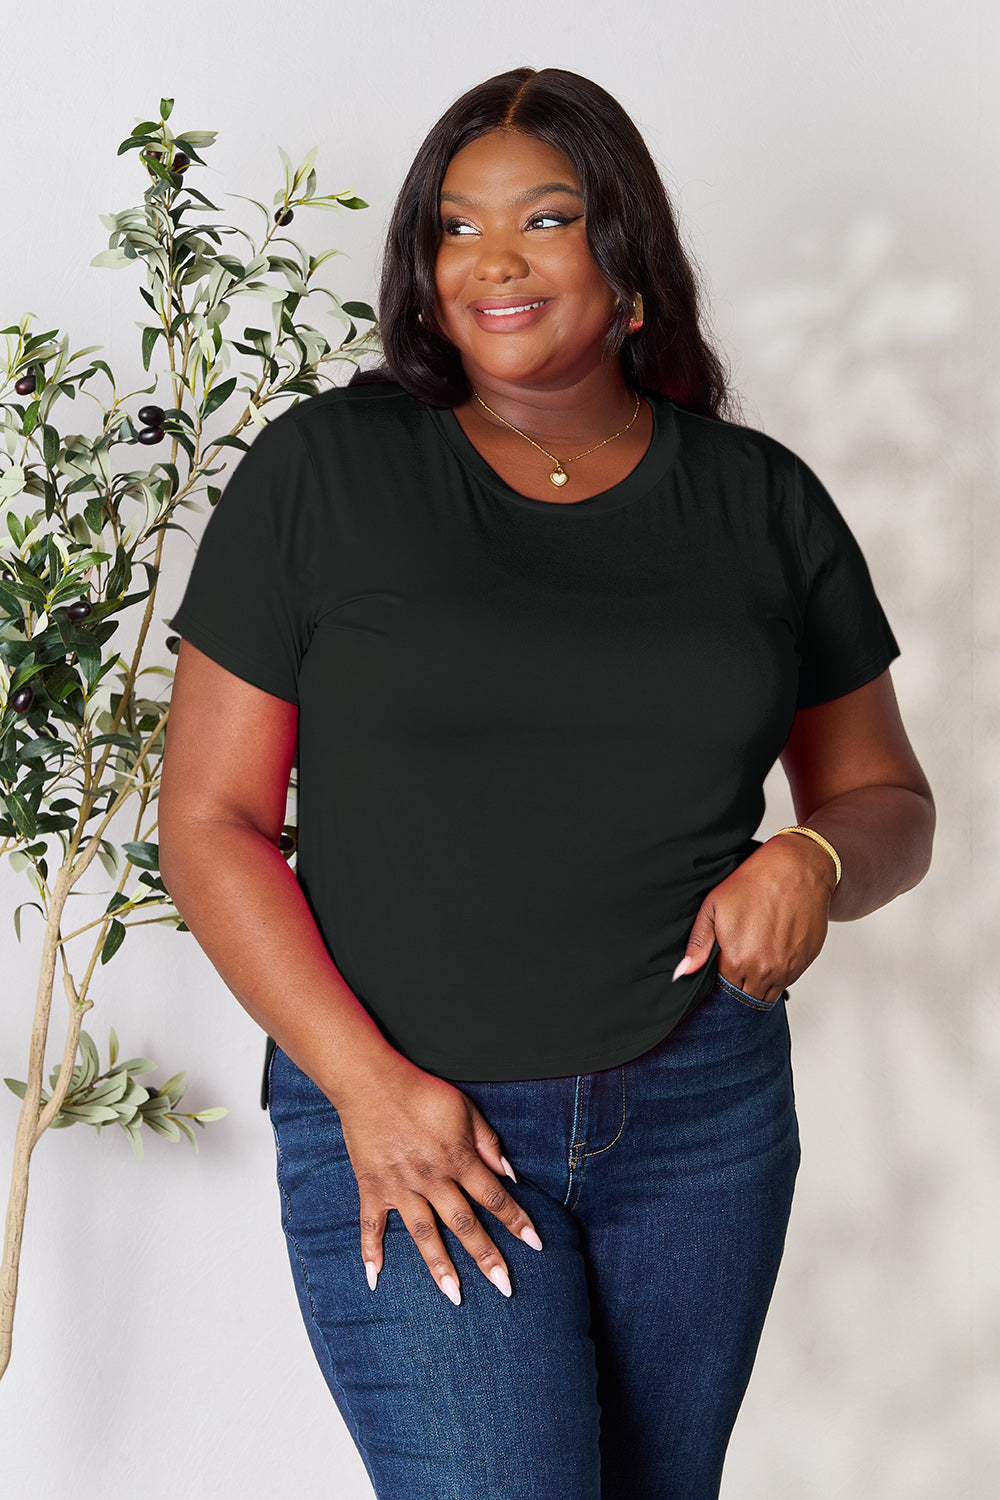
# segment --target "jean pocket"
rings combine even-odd
[[[754,996],[736,986],[726,979],[717,970],[716,977],[717,982],[727,994],[747,1008],[761,1012],[767,1012],[771,1010],[781,1001],[787,1001],[790,992],[786,989],[774,1000],[764,1000]]]

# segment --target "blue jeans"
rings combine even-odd
[[[396,1210],[387,1217],[384,1267],[373,1294],[360,1255],[358,1190],[335,1110],[323,1094],[279,1049],[271,1058],[268,1083],[284,1229],[300,1307],[317,1360],[381,1500],[711,1500],[718,1495],[725,1451],[750,1375],[781,1257],[799,1158],[785,995],[766,1006],[718,977],[711,994],[656,1047],[622,1066],[583,1075],[510,1082],[451,1081],[468,1094],[496,1130],[519,1181],[503,1183],[528,1212],[545,1245],[541,1254],[516,1239],[483,1208],[475,1208],[508,1263],[514,1295],[506,1300],[473,1263],[451,1230],[441,1229],[463,1285],[459,1307],[441,1294]]]

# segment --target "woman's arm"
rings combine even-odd
[[[188,642],[182,640],[171,698],[159,801],[160,866],[163,879],[184,921],[236,999],[335,1104],[361,1192],[362,1258],[373,1267],[371,1284],[382,1266],[382,1236],[388,1210],[397,1208],[439,1286],[459,1282],[433,1214],[453,1229],[485,1275],[505,1291],[506,1268],[502,1257],[470,1208],[466,1194],[489,1209],[513,1233],[540,1247],[530,1219],[493,1174],[505,1173],[498,1137],[470,1100],[449,1083],[416,1067],[393,1048],[335,967],[298,882],[278,849],[297,734],[298,708],[232,675]]]
[[[773,835],[705,898],[692,927],[684,958],[676,973],[694,972],[707,962],[715,940],[719,943],[719,973],[757,998],[774,999],[804,972],[821,950],[829,920],[851,920],[877,909],[920,882],[929,867],[935,822],[932,792],[905,733],[888,669],[870,683],[834,701],[799,710],[780,758],[789,782],[798,820],[825,836],[841,856],[842,876],[834,891],[835,868],[828,852],[801,833]]]
[[[840,855],[843,875],[829,905],[830,920],[851,920],[866,915],[918,884],[929,869],[936,816],[931,789],[903,727],[889,669],[865,686],[834,701],[799,710],[780,759],[788,779],[797,819],[826,837]],[[796,845],[810,845],[818,857],[813,863],[833,864],[821,846],[801,835],[781,835]]]

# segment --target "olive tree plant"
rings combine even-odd
[[[264,219],[260,243],[244,230],[212,221],[221,211],[188,181],[216,132],[170,132],[173,100],[163,99],[158,120],[139,121],[117,153],[136,152],[146,174],[142,204],[102,218],[111,238],[90,264],[144,272],[141,360],[148,373],[155,353],[165,357],[165,396],[154,402],[159,374],[138,391],[119,395],[114,374],[93,346],[73,352],[56,331],[31,333],[32,313],[0,332],[8,347],[0,368],[0,854],[28,878],[35,894],[11,914],[18,942],[30,935],[38,950],[38,980],[25,1080],[6,1080],[20,1100],[0,1282],[0,1377],[9,1361],[31,1154],[46,1130],[78,1123],[120,1125],[141,1159],[144,1127],[170,1140],[196,1139],[196,1130],[226,1110],[179,1111],[184,1074],[155,1086],[137,1081],[156,1068],[147,1058],[120,1059],[112,1028],[106,1065],[81,1022],[93,1003],[90,989],[133,928],[155,922],[187,931],[158,873],[157,796],[172,669],[143,659],[148,645],[176,653],[178,638],[150,639],[165,547],[183,508],[205,512],[196,495],[218,502],[220,476],[278,399],[317,394],[333,361],[352,360],[377,347],[372,308],[310,283],[335,249],[314,256],[280,231],[301,206],[340,211],[367,207],[351,190],[316,196],[315,146],[297,168],[279,147],[285,178],[270,207],[249,198]],[[44,1070],[57,968],[68,1007],[61,1056],[44,1088]],[[328,299],[338,324],[336,344],[296,316],[303,298],[315,291]],[[239,341],[223,331],[237,297],[266,303],[269,327],[246,326]],[[67,431],[60,419],[81,394],[96,403],[89,425],[74,408],[69,421],[90,432]],[[97,859],[111,890],[83,890],[81,880]],[[296,846],[291,820],[280,841],[288,859]],[[113,650],[119,625],[132,628],[130,641]],[[232,236],[249,247],[240,256],[223,246]],[[148,467],[137,450],[160,450]],[[104,401],[88,386],[111,387]]]

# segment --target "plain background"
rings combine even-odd
[[[986,948],[997,869],[995,642],[997,423],[996,315],[998,12],[984,3],[635,0],[627,7],[509,3],[487,12],[450,1],[176,3],[163,8],[96,0],[79,9],[20,6],[6,14],[0,77],[5,138],[0,323],[34,312],[34,328],[67,331],[73,349],[100,344],[126,392],[140,386],[138,272],[89,268],[108,238],[97,217],[139,202],[146,180],[135,155],[114,155],[133,123],[174,95],[173,128],[217,129],[219,141],[188,179],[256,235],[260,217],[228,190],[270,201],[280,182],[279,143],[297,163],[316,142],[320,191],[353,187],[372,207],[350,217],[301,211],[293,232],[312,249],[343,248],[322,274],[343,297],[371,298],[382,228],[407,163],[432,121],[465,88],[512,65],[563,66],[598,80],[634,115],[665,175],[752,424],[784,441],[817,469],[860,540],[903,653],[892,669],[906,724],[938,797],[939,828],[933,869],[920,888],[859,923],[833,925],[822,956],[795,988],[790,1009],[804,1154],[785,1263],[726,1469],[724,1500],[985,1500],[994,1470],[999,1296],[995,1267],[999,1030]],[[349,1499],[370,1495],[366,1476],[315,1367],[295,1302],[279,1225],[270,1128],[256,1101],[263,1040],[187,934],[139,929],[95,982],[87,1026],[104,1053],[113,1023],[125,1050],[189,1072],[188,1108],[227,1104],[231,1114],[201,1135],[201,1153],[151,1137],[139,1166],[122,1133],[78,1128],[48,1135],[35,1155],[12,1365],[0,1391],[0,1467],[10,1500],[90,1500],[126,1490],[152,1500],[282,1492]],[[3,977],[0,1072],[23,1077],[37,964],[37,915],[27,910],[19,946],[10,914],[32,889],[5,864],[0,876]],[[188,573],[192,544],[176,532],[158,597],[159,643]],[[769,780],[765,837],[791,815],[780,768]],[[92,432],[97,406],[56,407],[59,428]],[[6,1175],[17,1101],[0,1096],[0,1162]],[[243,301],[226,333],[267,317],[263,303]],[[335,332],[318,297],[310,321]],[[146,659],[171,662],[158,642]]]

